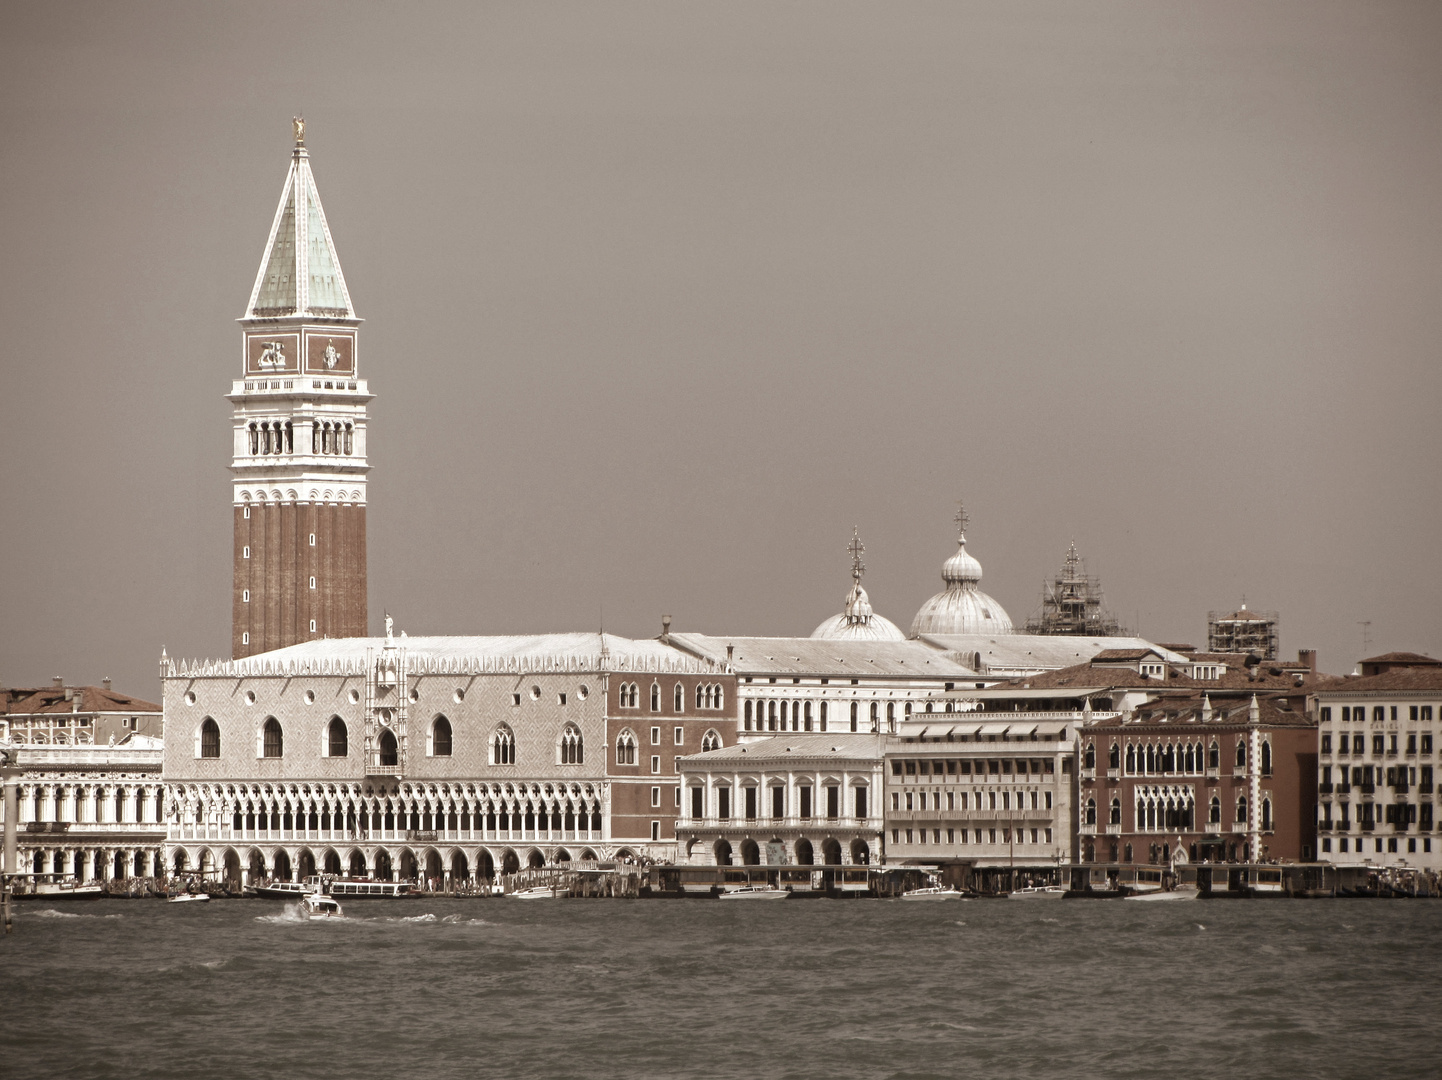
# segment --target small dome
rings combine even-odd
[[[958,551],[944,563],[942,573],[946,587],[923,604],[914,619],[909,633],[913,638],[923,634],[1010,634],[1014,632],[1012,621],[1001,605],[978,587],[982,574],[981,563],[967,552],[964,531],[958,535]],[[965,514],[958,513],[958,524],[964,528]]]
[[[853,555],[853,585],[848,593],[844,611],[826,620],[816,628],[810,636],[814,639],[831,639],[897,641],[905,640],[905,636],[896,625],[873,611],[867,592],[861,585],[861,577],[865,569],[860,558],[865,546],[859,541],[859,534],[854,530],[853,539],[847,550]]]

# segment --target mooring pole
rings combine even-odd
[[[0,767],[0,777],[3,781],[3,863],[0,867],[0,904],[3,908],[4,933],[9,934],[12,928],[11,904],[13,875],[17,873],[18,781],[21,771],[17,766],[5,765]]]

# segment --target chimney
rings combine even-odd
[[[734,644],[727,643],[727,661],[728,665],[732,663],[734,651]]]
[[[661,636],[663,641],[669,637],[669,634],[671,622],[671,616],[668,614],[663,614],[662,619],[662,623],[663,631]]]
[[[107,691],[111,691],[112,681],[108,675],[102,679],[103,688]]]
[[[1316,650],[1310,649],[1299,649],[1298,654],[1298,658],[1299,664],[1305,665],[1308,669],[1311,675],[1315,675],[1317,670],[1316,654]]]
[[[63,676],[52,676],[52,683],[54,688],[58,689],[62,688],[64,684],[64,680]]]

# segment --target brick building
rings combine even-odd
[[[358,319],[353,308],[309,164],[303,122],[297,121],[290,167],[246,312],[242,319],[241,378],[234,380],[229,398],[233,405],[233,657],[243,657],[314,639],[367,634],[366,496],[368,386],[358,373]]]

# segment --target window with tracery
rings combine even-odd
[[[492,756],[492,765],[514,765],[516,760],[516,749],[514,736],[510,728],[503,724],[496,729],[491,742]]]
[[[578,728],[572,724],[567,724],[563,731],[561,739],[561,764],[582,764],[584,760],[583,738]]]
[[[616,742],[616,765],[635,765],[637,758],[637,741],[633,733],[629,729],[622,732]]]
[[[721,748],[722,744],[721,736],[713,729],[707,731],[702,740],[702,751],[705,752],[713,751]]]

